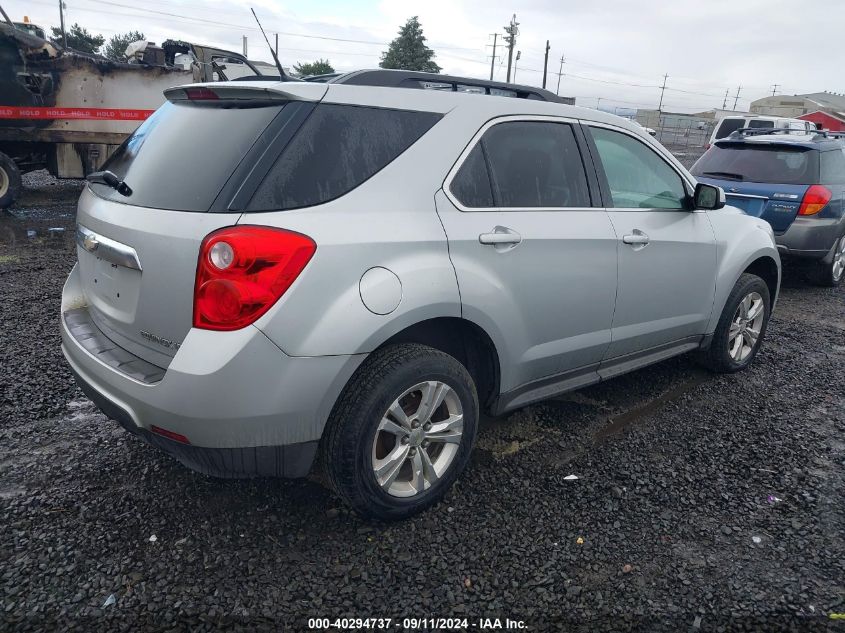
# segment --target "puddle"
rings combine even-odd
[[[700,370],[691,379],[673,388],[642,406],[609,418],[609,423],[597,431],[593,437],[594,442],[598,444],[610,437],[621,433],[628,427],[635,425],[654,413],[668,403],[679,398],[699,385],[712,379],[712,375]]]

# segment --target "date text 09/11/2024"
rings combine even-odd
[[[527,628],[524,621],[507,618],[437,618],[433,617],[419,618],[383,618],[372,617],[368,618],[308,618],[308,629],[321,630],[337,629],[342,630],[354,630],[367,629],[378,630],[397,629],[409,631],[433,631],[477,629],[482,630],[523,630]]]

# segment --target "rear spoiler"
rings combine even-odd
[[[229,82],[223,82],[207,84],[196,84],[169,88],[164,91],[164,95],[170,102],[181,102],[186,101],[210,103],[219,102],[223,104],[236,102],[262,102],[277,103],[293,101],[318,102],[322,99],[328,88],[323,84],[311,84],[303,82],[291,83],[277,81],[272,88],[267,86],[265,82],[256,82],[254,86],[241,81],[236,84]]]

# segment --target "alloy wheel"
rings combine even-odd
[[[379,422],[372,448],[372,465],[376,480],[384,491],[394,497],[409,497],[419,494],[432,487],[446,472],[452,464],[460,447],[463,431],[463,409],[457,393],[448,384],[433,380],[419,383],[407,390],[394,400]]]
[[[765,315],[765,307],[763,297],[757,292],[751,292],[744,297],[739,304],[732,320],[728,336],[728,350],[733,361],[740,363],[746,360],[756,347],[759,341]]]

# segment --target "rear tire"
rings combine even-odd
[[[0,151],[0,209],[5,209],[12,205],[19,195],[22,186],[21,177],[21,173],[15,162],[8,156]]]
[[[756,275],[743,273],[735,285],[726,302],[709,348],[701,353],[701,362],[713,371],[720,373],[733,373],[747,368],[755,358],[762,344],[770,317],[771,305],[769,290],[765,281]]]
[[[360,515],[385,520],[403,519],[422,511],[440,500],[467,464],[476,436],[479,408],[475,385],[465,367],[453,357],[436,349],[417,344],[403,344],[385,347],[371,354],[349,381],[332,412],[321,445],[321,460],[331,486],[340,497]]]
[[[840,285],[845,277],[845,236],[843,236],[834,244],[833,251],[833,255],[829,263],[822,261],[816,262],[810,273],[809,278],[810,282],[816,285],[826,287],[835,287]]]

